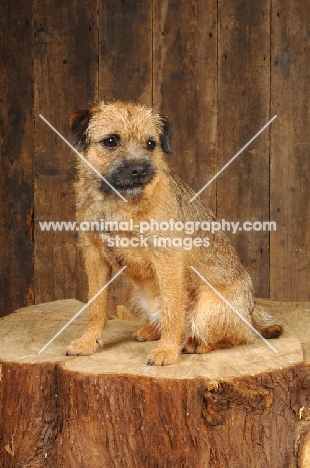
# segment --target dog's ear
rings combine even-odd
[[[75,112],[70,115],[70,125],[72,133],[74,138],[73,143],[78,151],[82,151],[87,148],[88,143],[88,139],[86,130],[87,130],[89,122],[94,113],[94,109],[90,109],[86,110],[80,110]]]
[[[161,146],[162,150],[167,154],[172,154],[172,150],[171,145],[173,133],[173,129],[172,125],[169,120],[165,115],[161,114],[159,114],[161,123],[162,125],[162,131],[160,136]]]

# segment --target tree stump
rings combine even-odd
[[[83,305],[75,300],[63,300],[22,309],[0,320],[0,355],[1,369],[0,392],[0,467],[5,468],[35,468],[39,467],[62,468],[220,468],[274,468],[307,467],[307,449],[309,454],[310,405],[310,304],[281,303],[264,300],[259,301],[285,324],[285,334],[279,339],[271,342],[278,351],[277,355],[259,339],[252,344],[228,350],[218,350],[206,355],[183,355],[177,365],[162,367],[146,366],[146,355],[156,346],[156,342],[142,343],[134,342],[131,337],[138,324],[133,321],[110,319],[104,335],[104,346],[95,355],[88,357],[65,357],[67,343],[81,334],[86,324],[86,313],[80,315],[41,355],[36,354]]]

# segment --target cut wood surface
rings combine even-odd
[[[0,355],[1,369],[0,392],[0,466],[4,468],[32,467],[70,468],[81,467],[118,467],[157,468],[195,467],[264,468],[307,467],[306,456],[310,425],[310,337],[308,332],[310,323],[310,303],[284,303],[260,300],[285,326],[285,333],[280,339],[270,341],[279,353],[273,352],[259,337],[253,344],[228,350],[220,350],[204,355],[182,355],[178,364],[165,367],[151,367],[146,365],[147,355],[158,344],[154,342],[140,343],[132,341],[132,335],[139,323],[115,318],[109,321],[105,331],[103,347],[94,355],[87,357],[65,357],[66,347],[71,340],[80,336],[86,325],[85,311],[41,354],[36,354],[84,304],[75,300],[63,300],[22,309],[0,320]]]

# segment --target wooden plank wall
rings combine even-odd
[[[259,231],[228,233],[253,279],[257,295],[279,300],[310,301],[309,176],[309,76],[308,65],[310,57],[309,1],[299,0],[285,4],[279,0],[209,0],[165,0],[158,2],[151,0],[91,0],[85,3],[71,0],[65,2],[32,0],[28,2],[0,0],[1,14],[0,54],[2,66],[0,120],[1,155],[1,197],[0,202],[1,234],[0,316],[24,305],[72,297],[86,300],[87,281],[74,233],[40,231],[38,221],[59,220],[74,220],[74,198],[75,156],[39,117],[40,112],[69,140],[68,116],[72,111],[89,106],[98,100],[122,99],[154,104],[170,117],[175,127],[174,152],[170,159],[171,167],[197,191],[275,114],[279,115],[272,125],[200,195],[221,219],[232,221],[277,221],[277,232]],[[124,288],[124,281],[112,287],[114,302],[123,300],[116,287]]]
[[[270,117],[270,1],[262,0],[246,2],[234,1],[227,2],[220,0],[218,12],[219,40],[218,63],[218,163],[221,168],[235,154],[267,123]],[[220,176],[217,183],[217,195],[218,217],[234,221],[248,221],[252,222],[269,220],[269,151],[270,141],[268,129],[253,142]],[[238,230],[231,238],[254,282],[256,291],[260,296],[269,297],[269,232]]]
[[[173,154],[169,160],[172,168],[197,191],[213,176],[217,169],[217,14],[217,0],[212,0],[208,2],[179,0],[166,0],[162,2],[154,2],[154,39],[153,78],[154,104],[168,115],[174,126]],[[202,197],[216,212],[216,183],[202,193]]]
[[[33,160],[34,148],[33,135],[34,131],[33,118],[34,113],[33,102],[33,75],[32,56],[34,48],[34,42],[32,30],[33,10],[30,2],[0,0],[0,61],[1,65],[0,84],[0,185],[1,189],[0,210],[0,315],[4,315],[23,305],[30,305],[34,304],[33,239],[33,190],[34,168]]]
[[[72,111],[89,106],[98,99],[98,51],[97,8],[96,1],[88,2],[87,6],[74,0],[63,2],[45,1],[35,0],[34,5],[35,14],[33,27],[35,40],[34,69],[35,161],[34,186],[34,210],[35,232],[34,255],[35,299],[38,303],[64,298],[76,297],[79,293],[86,300],[86,289],[87,285],[80,253],[76,247],[77,236],[74,232],[56,231],[42,232],[39,228],[39,221],[60,221],[65,220],[74,221],[75,217],[73,183],[75,175],[75,155],[67,146],[39,117],[40,113],[70,141],[69,116]]]
[[[310,300],[310,290],[310,185],[310,104],[309,95],[310,73],[309,69],[310,49],[310,1],[285,2],[274,0],[272,7],[272,15],[271,19],[272,31],[271,76],[271,110],[279,115],[279,121],[271,130],[270,199],[270,216],[278,222],[278,232],[271,235],[270,250],[270,296],[278,300]]]

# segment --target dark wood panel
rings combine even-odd
[[[220,0],[218,4],[219,40],[218,69],[218,168],[222,168],[265,124],[270,118],[270,0],[253,0],[245,1],[233,0],[228,3]],[[269,148],[270,142],[269,129],[267,129],[217,178],[217,212],[219,218],[242,223],[246,221],[269,221]],[[255,230],[248,232],[239,230],[235,235],[228,233],[239,254],[244,265],[252,276],[257,296],[269,297],[269,233]]]
[[[33,304],[34,300],[33,285],[33,133],[33,98],[32,87],[33,77],[32,60],[33,46],[32,23],[32,6],[31,2],[8,1],[0,0],[0,7],[1,14],[0,21],[0,58],[1,66],[0,85],[1,89],[0,102],[0,142],[1,146],[0,165],[0,185],[1,189],[0,210],[0,271],[0,316],[4,315],[19,307]]]
[[[76,233],[68,232],[40,232],[39,221],[50,220],[75,220],[75,200],[73,186],[76,156],[67,146],[39,117],[40,113],[70,141],[69,116],[72,111],[90,106],[97,99],[98,69],[97,3],[93,0],[84,4],[78,1],[70,0],[65,2],[48,0],[44,2],[35,1],[35,52],[34,56],[35,84],[35,250],[36,302],[44,302],[64,298],[77,297],[86,300],[87,282],[78,250]]]
[[[75,1],[20,2],[0,0],[0,49],[2,65],[0,107],[1,166],[0,235],[1,246],[0,315],[27,304],[38,302],[69,297],[87,298],[87,281],[76,245],[77,239],[73,233],[41,233],[38,220],[73,220],[75,216],[73,184],[76,155],[37,117],[40,112],[70,140],[68,117],[72,110],[87,107],[99,99],[121,99],[156,105],[172,119],[175,131],[171,166],[197,191],[277,112],[279,118],[200,195],[221,218],[234,221],[264,221],[269,219],[277,221],[277,232],[271,233],[270,294],[273,299],[309,300],[309,132],[309,7],[302,0],[287,5],[277,0],[244,1],[240,2],[167,0],[161,2],[125,0],[90,1],[85,4]],[[253,279],[258,296],[269,296],[269,232],[251,231],[230,236]],[[124,295],[116,284],[112,289],[113,302],[123,302]],[[36,245],[34,258],[33,225]]]
[[[309,195],[310,181],[310,142],[309,138],[310,120],[309,110],[310,104],[309,88],[310,78],[309,64],[310,60],[310,17],[309,2],[298,0],[291,2],[285,2],[274,0],[272,12],[272,110],[279,115],[277,124],[272,128],[271,165],[271,215],[277,222],[277,232],[271,236],[271,296],[274,299],[304,301],[310,300],[310,199]]]
[[[161,2],[154,2],[154,66],[153,70],[154,96],[154,102],[171,120],[174,126],[173,154],[170,160],[171,167],[188,183],[197,191],[216,173],[217,141],[217,2],[213,0],[208,2],[181,0],[165,0]],[[201,197],[215,210],[216,206],[216,182],[202,193]]]
[[[107,0],[99,2],[99,44],[100,48],[99,63],[99,99],[107,101],[112,100],[136,101],[149,106],[152,102],[152,0],[142,0],[138,2],[134,0]]]

